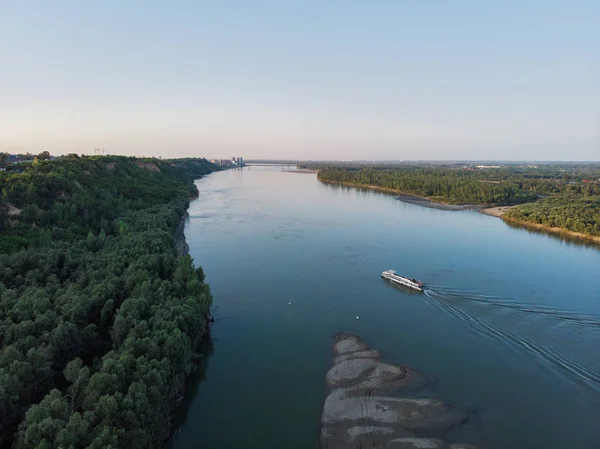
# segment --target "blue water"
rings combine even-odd
[[[400,202],[390,195],[322,184],[313,175],[254,168],[215,173],[198,182],[200,197],[190,205],[186,234],[192,256],[204,269],[215,298],[215,321],[202,366],[191,380],[186,399],[175,418],[176,433],[167,446],[173,449],[317,448],[319,423],[324,394],[324,376],[329,367],[332,336],[337,331],[355,332],[381,351],[387,360],[416,368],[429,379],[429,393],[470,413],[470,421],[457,437],[490,448],[600,448],[600,253],[599,249],[508,226],[502,220],[472,211],[442,211]],[[392,286],[379,277],[384,269],[396,269],[427,283],[424,295]]]

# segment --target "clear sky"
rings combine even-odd
[[[479,0],[299,1],[283,0],[213,1],[16,1],[7,0],[0,2],[0,151],[37,151],[92,153],[94,147],[104,147],[107,153],[148,155],[304,159],[405,159],[600,160],[600,0],[488,1]]]

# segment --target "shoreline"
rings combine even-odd
[[[600,236],[589,235],[556,227],[551,227],[541,224],[524,221],[506,217],[501,217],[503,221],[509,224],[525,228],[530,228],[530,230],[534,230],[541,231],[555,235],[593,243],[600,244]]]
[[[327,184],[340,185],[356,188],[368,189],[397,195],[397,200],[412,204],[419,206],[442,210],[454,211],[469,210],[476,210],[480,213],[490,216],[502,219],[505,223],[519,226],[533,230],[543,231],[554,236],[560,236],[590,243],[600,244],[600,236],[594,236],[556,227],[550,227],[540,224],[523,221],[505,217],[504,214],[517,205],[504,206],[494,206],[487,204],[460,204],[454,205],[437,202],[426,197],[409,194],[393,189],[370,185],[361,185],[343,182],[325,180],[319,179],[319,181]]]
[[[314,174],[319,172],[319,170],[305,169],[295,169],[293,170],[284,170],[284,172],[289,173],[310,174]]]
[[[403,202],[420,206],[435,209],[452,211],[473,210],[480,209],[486,207],[486,205],[468,204],[448,204],[435,201],[428,198],[410,194],[399,193],[396,199]]]
[[[181,216],[174,233],[175,246],[176,248],[178,258],[189,254],[189,246],[186,241],[184,232],[186,221],[189,216],[189,214],[186,209],[185,213]]]
[[[189,254],[189,246],[187,243],[185,236],[185,226],[186,222],[189,217],[188,209],[192,201],[198,198],[199,194],[196,187],[196,191],[190,196],[188,204],[177,225],[175,229],[174,236],[176,252],[178,257],[185,256]],[[196,180],[193,180],[194,186]]]
[[[200,357],[193,362],[193,370],[184,378],[183,383],[176,399],[170,405],[170,409],[169,418],[163,430],[163,436],[161,446],[165,446],[173,437],[177,429],[173,425],[174,418],[177,416],[179,408],[186,398],[188,392],[188,388],[192,374],[197,370],[200,365]],[[197,190],[195,194],[191,195],[190,200],[175,229],[173,236],[177,258],[189,256],[189,247],[185,235],[185,228],[189,215],[189,209],[191,202],[199,197]],[[205,341],[210,339],[211,324],[215,321],[210,309],[204,318],[204,328],[193,343],[193,350],[197,355],[201,354]],[[192,265],[195,270],[202,267],[194,265],[192,260]],[[202,283],[209,288],[208,282],[204,281]],[[202,178],[202,177],[192,181],[194,183]]]
[[[512,205],[510,206],[486,207],[479,209],[479,212],[483,214],[495,217],[500,218],[509,210],[516,206]]]
[[[365,185],[319,179],[319,181],[327,184],[348,186],[349,187],[368,189],[386,193],[394,194],[398,197],[396,199],[403,202],[420,206],[442,210],[456,211],[467,210],[474,210],[491,207],[490,205],[484,204],[449,204],[433,200],[429,198],[416,195],[389,188],[371,185]]]

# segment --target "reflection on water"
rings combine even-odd
[[[543,235],[549,238],[556,239],[566,244],[580,245],[597,249],[600,249],[600,243],[590,240],[572,235],[553,232],[525,224],[521,224],[512,222],[504,222],[506,225],[516,229],[522,230],[537,234]],[[356,187],[340,184],[323,182],[322,185],[329,189],[360,192],[366,196],[384,195],[398,197],[398,193],[366,187]],[[431,207],[436,208],[435,203],[433,203]],[[462,212],[461,210],[457,210],[457,212]]]
[[[334,190],[339,190],[349,192],[354,192],[364,194],[364,196],[383,195],[397,197],[398,193],[390,191],[382,190],[375,188],[364,187],[358,186],[350,186],[346,185],[327,182],[321,182],[322,186],[327,189]]]
[[[422,394],[435,396],[470,413],[467,439],[487,448],[559,449],[600,447],[597,413],[600,408],[600,252],[595,245],[566,242],[509,226],[501,220],[472,211],[444,211],[408,204],[372,190],[322,184],[312,175],[251,168],[213,174],[199,182],[200,197],[190,206],[186,235],[192,257],[202,265],[215,298],[217,322],[213,326],[214,351],[205,375],[192,382],[178,419],[178,433],[167,446],[172,449],[213,448],[306,448],[317,447],[324,394],[324,377],[331,364],[330,353],[333,333],[340,331],[359,334],[388,360],[418,369],[430,382]],[[384,269],[396,269],[423,281],[427,288],[424,294],[390,285],[379,276]],[[464,441],[465,429],[455,437]]]
[[[531,233],[547,236],[547,237],[559,240],[567,245],[579,245],[597,249],[600,249],[600,243],[591,240],[587,240],[583,238],[567,234],[563,234],[555,232],[551,232],[543,229],[512,222],[505,222],[505,224],[513,228],[527,231]]]
[[[181,432],[181,424],[186,423],[188,419],[188,415],[194,399],[198,393],[202,382],[206,379],[206,374],[209,364],[209,360],[214,350],[214,345],[211,335],[207,334],[203,339],[196,368],[190,375],[187,381],[185,394],[175,413],[172,425],[172,438],[176,439]]]

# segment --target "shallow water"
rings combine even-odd
[[[597,247],[577,244],[505,225],[501,220],[471,211],[442,211],[400,202],[390,195],[318,183],[315,174],[286,173],[276,168],[255,168],[214,173],[198,182],[200,197],[191,204],[185,233],[193,257],[204,269],[214,295],[216,320],[201,370],[191,379],[187,397],[174,420],[177,430],[167,447],[174,449],[203,448],[315,448],[318,444],[320,417],[333,334],[337,331],[356,332],[393,363],[405,364],[422,372],[429,379],[428,393],[470,412],[471,420],[454,438],[492,448],[600,448],[600,252]],[[396,269],[427,283],[424,295],[390,285],[379,277],[383,269]]]

